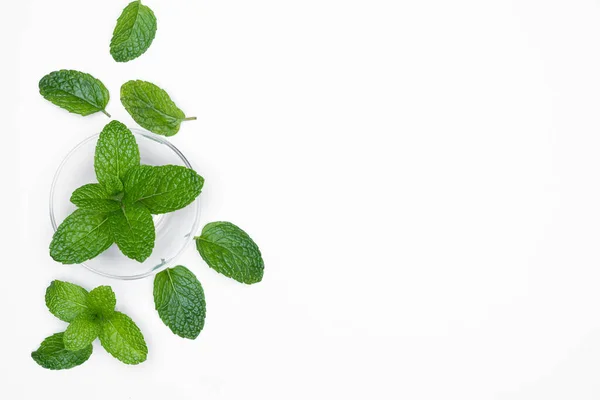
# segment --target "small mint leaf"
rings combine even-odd
[[[87,347],[98,337],[100,330],[99,322],[92,316],[84,313],[76,317],[69,325],[65,332],[63,337],[65,349],[72,351],[76,351],[81,350]]]
[[[99,338],[102,345],[106,351],[121,361],[126,364],[138,364],[146,360],[148,351],[143,335],[131,318],[124,314],[119,312],[114,312],[110,318],[102,320]]]
[[[99,136],[95,151],[94,166],[98,182],[104,186],[110,194],[114,194],[120,190],[115,180],[122,180],[130,168],[140,165],[140,155],[138,146],[134,136],[128,128],[119,121],[113,120],[105,126]]]
[[[172,136],[179,132],[180,124],[184,121],[195,120],[195,117],[186,117],[183,111],[178,108],[166,91],[150,82],[137,80],[127,82],[121,86],[121,101],[126,110],[137,123],[144,128],[156,134],[167,136]]]
[[[109,101],[109,93],[107,89],[101,81],[86,73],[73,70],[61,70],[52,72],[41,79],[39,83],[39,90],[41,95],[46,99],[58,106],[70,112],[86,116],[98,112],[102,112],[109,116],[105,109]]]
[[[157,274],[154,280],[154,289],[153,293],[154,297],[155,307],[161,319],[171,330],[175,334],[184,338],[195,339],[199,334],[203,328],[206,314],[206,306],[203,288],[195,275],[184,266],[175,266],[177,267],[167,269]]]
[[[50,255],[56,261],[65,264],[73,264],[80,263],[95,257],[109,248],[113,242],[113,238],[110,229],[107,215],[95,211],[78,209],[66,218],[60,225],[54,235],[50,247]]]
[[[150,46],[155,36],[157,28],[157,23],[156,18],[153,12],[149,7],[142,5],[140,1],[133,1],[125,7],[118,19],[113,34],[110,45],[110,52],[114,60],[118,62],[126,62],[141,56]]]
[[[160,214],[172,212],[185,207],[194,201],[201,191],[205,180],[193,170],[185,167],[172,165],[156,166],[141,165],[130,170],[125,179],[124,184],[125,196],[123,200],[126,204],[139,202],[146,206],[152,214]]]
[[[72,283],[57,280],[53,280],[46,291],[45,298],[46,304],[50,312],[58,318],[66,322],[72,322],[78,316],[89,311],[89,306],[87,301],[88,293],[85,289]]]
[[[91,310],[95,313],[102,317],[106,318],[110,317],[113,313],[116,306],[116,298],[115,294],[110,286],[99,286],[89,292],[87,299],[88,304]]]
[[[93,349],[91,344],[78,351],[70,351],[64,348],[64,333],[56,333],[43,341],[38,349],[30,354],[34,361],[44,368],[54,370],[69,369],[82,364],[89,359],[92,353]]]
[[[80,187],[74,191],[70,199],[70,201],[78,207],[84,209],[101,212],[109,212],[117,210],[120,208],[119,203],[111,198],[111,193],[103,186],[99,184],[87,184]]]
[[[155,237],[155,229],[153,219],[149,210],[141,203],[125,204],[121,210],[113,212],[109,215],[109,219],[111,228],[115,242],[124,255],[137,261],[142,262],[150,256],[154,247]]]
[[[261,281],[264,273],[264,264],[260,251],[258,247],[248,234],[234,224],[227,222],[214,222],[208,224],[204,227],[200,236],[195,238],[197,249],[201,256],[210,267],[218,272],[236,280],[242,283],[251,284],[256,283]]]

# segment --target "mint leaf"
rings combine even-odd
[[[41,79],[39,83],[39,91],[42,96],[54,104],[70,112],[86,116],[98,112],[102,112],[109,117],[111,116],[104,110],[109,102],[109,92],[102,82],[89,74],[73,70],[62,70],[52,72]]]
[[[155,307],[161,319],[171,330],[175,334],[184,338],[195,339],[203,328],[206,314],[206,304],[203,289],[200,283],[194,274],[185,267],[180,265],[161,272],[156,275],[154,281],[154,297]]]
[[[124,201],[127,205],[138,201],[148,208],[152,214],[159,214],[171,212],[185,207],[194,201],[200,193],[205,180],[193,170],[181,166],[169,165],[155,167],[143,165],[131,169],[124,181],[125,194]]]
[[[110,247],[113,242],[113,238],[110,229],[107,215],[93,211],[78,209],[70,215],[63,221],[54,234],[50,247],[50,254],[53,259],[64,264],[73,264],[80,263],[95,257]]]
[[[82,364],[89,359],[93,350],[91,344],[78,351],[70,351],[65,348],[63,339],[64,335],[63,333],[57,333],[45,339],[37,350],[31,353],[31,357],[41,366],[47,369],[56,370],[69,369]]]
[[[143,204],[138,203],[124,205],[121,210],[113,212],[109,216],[109,220],[114,239],[122,253],[128,257],[136,260],[142,262],[150,256],[154,247],[155,237],[155,229],[151,213]]]
[[[152,83],[138,80],[126,82],[121,88],[121,102],[130,115],[139,125],[152,132],[160,135],[169,136],[175,135],[179,131],[181,122],[196,119],[196,117],[192,117],[186,118],[185,114],[179,109],[171,99],[167,92]]]
[[[50,312],[58,318],[66,322],[72,322],[78,316],[89,311],[89,307],[87,302],[88,292],[83,288],[72,283],[57,280],[53,280],[46,291],[45,298],[46,304]]]
[[[100,317],[106,318],[110,317],[113,313],[116,306],[116,298],[115,294],[110,286],[99,286],[94,289],[88,294],[87,301],[89,308]]]
[[[105,186],[108,191],[113,193],[119,188],[115,184],[115,180],[122,180],[130,168],[140,165],[140,156],[139,149],[134,136],[131,132],[125,125],[118,121],[114,120],[107,124],[100,134],[95,151],[94,166],[97,178],[100,183]]]
[[[264,266],[263,260],[259,249],[253,240],[241,229],[232,223],[226,222],[214,222],[208,224],[204,227],[200,236],[195,238],[196,240],[197,249],[204,260],[210,267],[219,272],[242,283],[251,284],[262,281]]]
[[[126,62],[141,56],[150,46],[155,36],[157,28],[157,23],[156,18],[153,12],[149,7],[142,5],[140,1],[135,1],[127,5],[118,19],[110,45],[110,52],[116,62]]]
[[[99,336],[102,346],[113,356],[126,364],[138,364],[146,360],[148,350],[143,335],[135,323],[126,315],[119,312],[114,312],[110,318],[101,321],[101,331]]]
[[[98,337],[100,330],[99,322],[92,316],[84,313],[76,317],[70,324],[64,333],[63,341],[65,349],[72,351],[76,351],[84,349],[92,344],[93,341]]]
[[[103,186],[99,184],[87,184],[80,187],[74,191],[70,199],[71,202],[79,208],[101,212],[109,212],[117,210],[121,207],[118,202],[114,200],[108,190]]]

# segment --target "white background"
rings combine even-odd
[[[147,53],[129,64],[113,62],[108,47],[114,24],[126,0],[1,0],[0,94],[2,185],[2,269],[0,289],[0,399],[478,399],[596,399],[600,397],[600,15],[600,2],[589,0],[369,0],[220,0],[145,0],[158,16],[158,35]],[[153,308],[151,279],[128,282],[105,279],[77,266],[62,266],[50,260],[47,249],[52,234],[47,201],[51,178],[61,159],[73,146],[109,122],[102,113],[85,118],[68,113],[43,100],[36,87],[42,75],[61,68],[84,70],[101,79],[113,94],[108,109],[114,118],[135,126],[118,101],[119,86],[128,79],[147,79],[166,89],[185,112],[200,119],[186,123],[172,140],[207,180],[202,197],[202,223],[226,219],[243,227],[260,245],[267,266],[263,283],[244,287],[210,270],[191,246],[179,261],[195,272],[205,288],[208,309],[205,329],[195,342],[176,337],[162,324]],[[44,306],[44,291],[52,279],[69,280],[89,288],[108,283],[117,293],[118,307],[138,322],[149,344],[148,362],[133,367],[120,364],[98,345],[87,363],[70,371],[47,371],[34,364],[29,355],[46,336],[66,328]]]

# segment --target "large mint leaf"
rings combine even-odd
[[[92,290],[88,295],[87,301],[89,306],[93,313],[103,318],[107,318],[112,315],[116,306],[116,298],[115,294],[110,286],[99,286]]]
[[[108,215],[94,211],[78,209],[70,215],[63,221],[54,234],[50,247],[50,254],[53,259],[64,264],[70,264],[81,263],[95,257],[110,247],[113,242],[113,238],[108,221]]]
[[[204,179],[193,170],[181,166],[169,165],[155,167],[143,165],[132,169],[125,178],[124,185],[125,194],[124,203],[129,204],[139,202],[146,206],[152,214],[159,214],[171,212],[185,207],[194,201],[202,190]]]
[[[226,222],[214,222],[208,224],[204,227],[200,236],[195,238],[198,251],[207,264],[216,271],[236,280],[242,283],[251,284],[259,282],[262,280],[264,269],[264,264],[259,248],[251,238],[241,229],[232,223]]]
[[[152,216],[149,210],[143,204],[139,203],[125,204],[121,210],[113,212],[109,215],[109,219],[111,228],[115,242],[124,255],[137,261],[142,262],[150,256],[154,247],[155,237],[155,230]]]
[[[41,79],[39,83],[39,90],[41,95],[46,99],[58,106],[65,109],[70,112],[86,116],[98,112],[102,112],[110,117],[105,109],[109,101],[109,92],[102,82],[89,74],[73,70],[61,70],[52,72]]]
[[[110,52],[116,62],[126,62],[141,56],[150,46],[155,36],[157,28],[157,23],[156,18],[153,12],[149,7],[142,5],[140,1],[134,1],[127,5],[118,19],[115,27],[110,45]]]
[[[84,209],[101,212],[109,212],[117,210],[120,208],[119,202],[114,199],[113,197],[105,187],[99,184],[87,184],[80,187],[74,191],[70,199],[70,201],[78,207]]]
[[[155,307],[162,321],[170,328],[172,332],[184,338],[195,339],[203,328],[206,314],[206,306],[203,288],[195,275],[184,266],[177,266],[161,272],[155,276],[154,283],[154,297]]]
[[[99,336],[102,346],[113,356],[126,364],[138,364],[146,360],[148,350],[143,335],[135,323],[126,315],[119,312],[114,312],[110,318],[102,320],[101,327],[101,331]]]
[[[72,322],[78,316],[89,311],[89,306],[87,301],[88,293],[86,289],[72,283],[57,280],[53,280],[46,291],[45,298],[46,304],[50,312],[58,318],[66,322]]]
[[[75,318],[69,325],[65,332],[63,338],[65,349],[72,351],[76,351],[81,350],[89,346],[98,336],[100,332],[100,323],[95,317],[84,313]]]
[[[92,353],[93,349],[91,344],[78,351],[69,351],[64,346],[63,333],[56,333],[43,341],[38,349],[31,353],[31,357],[41,366],[47,369],[56,370],[69,369],[82,364],[89,359]]]
[[[167,92],[152,83],[138,80],[126,82],[121,88],[121,101],[126,110],[139,125],[152,132],[160,135],[169,136],[175,135],[179,131],[181,122],[197,119],[194,117],[187,117],[176,105],[171,99]]]
[[[123,124],[115,120],[106,125],[100,134],[95,150],[94,167],[98,181],[105,186],[109,192],[119,189],[115,185],[115,180],[122,180],[130,169],[140,165],[140,155],[138,146],[134,136],[128,128]]]

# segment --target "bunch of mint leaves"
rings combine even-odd
[[[49,311],[59,319],[70,324],[64,332],[54,334],[45,339],[37,350],[31,353],[32,358],[42,367],[55,370],[69,369],[82,364],[89,359],[93,351],[92,343],[97,337],[106,351],[125,364],[138,364],[146,360],[148,351],[144,337],[140,330],[130,317],[121,312],[115,311],[116,297],[110,286],[99,286],[89,292],[80,286],[67,282],[54,280],[47,289],[45,299]]]
[[[188,117],[173,101],[167,92],[153,83],[139,80],[131,80],[122,85],[120,92],[121,102],[134,121],[144,128],[156,134],[167,136],[172,136],[178,133],[182,122],[196,120],[196,117]],[[110,114],[105,110],[111,97],[109,91],[101,81],[90,74],[75,70],[57,70],[46,75],[39,81],[39,92],[45,99],[70,112],[85,116],[101,112],[110,118]],[[117,20],[110,44],[110,53],[116,62],[127,62],[137,58],[146,52],[154,40],[157,29],[157,21],[154,12],[147,6],[136,0],[127,5]]]
[[[156,238],[152,215],[171,212],[186,207],[200,194],[205,180],[194,171],[184,167],[171,165],[159,166],[141,165],[139,149],[131,131],[119,121],[112,121],[104,128],[99,137],[94,158],[94,166],[98,183],[90,183],[75,190],[69,200],[79,208],[61,223],[54,235],[49,249],[53,259],[64,264],[80,263],[95,257],[116,243],[124,255],[140,262],[146,260],[152,252]],[[127,364],[137,364],[146,360],[148,350],[140,330],[129,317],[115,310],[116,298],[110,287],[101,286],[89,292],[79,286],[66,282],[54,281],[47,290],[46,303],[53,314],[70,324],[65,332],[57,333],[45,339],[31,357],[42,367],[50,369],[68,369],[82,364],[91,356],[93,340],[98,337],[103,347],[116,358]],[[230,222],[219,221],[207,224],[195,239],[198,252],[211,269],[241,283],[253,284],[263,280],[264,264],[259,248],[246,232]],[[184,266],[180,265],[158,273],[154,280],[154,301],[159,317],[173,333],[183,338],[196,339],[204,326],[206,307],[203,288],[196,276]],[[155,134],[170,136],[177,134],[182,122],[196,120],[179,109],[165,90],[150,82],[131,80],[121,86],[120,97],[122,104],[136,123]],[[104,84],[92,75],[74,70],[58,70],[45,75],[39,82],[40,94],[49,101],[70,112],[85,116],[101,112],[110,118],[106,108],[110,99],[110,93]],[[126,6],[117,21],[110,44],[110,53],[116,62],[127,62],[137,58],[147,51],[156,36],[157,20],[152,10],[137,0]]]
[[[64,264],[81,263],[95,257],[116,243],[123,254],[132,259],[142,262],[150,256],[154,247],[155,237],[155,229],[152,215],[172,212],[185,207],[194,201],[201,191],[205,180],[193,170],[185,167],[173,165],[155,166],[141,165],[139,149],[134,136],[126,126],[117,121],[111,121],[100,133],[95,152],[94,167],[98,183],[87,184],[75,190],[70,199],[78,208],[62,222],[54,234],[50,247],[50,254],[53,259]]]

